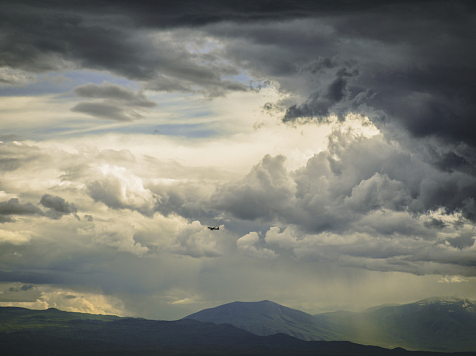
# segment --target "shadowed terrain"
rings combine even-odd
[[[228,324],[219,325],[191,320],[167,321],[156,321],[137,318],[124,318],[65,312],[53,309],[39,311],[20,308],[0,307],[0,345],[2,345],[2,354],[9,355],[155,355],[309,355],[387,355],[391,356],[408,355],[430,355],[434,353],[422,352],[411,352],[398,348],[391,350],[373,346],[365,346],[347,342],[330,342],[318,341],[308,342],[283,334],[267,336],[257,336]],[[460,353],[461,356],[476,355],[473,353]]]

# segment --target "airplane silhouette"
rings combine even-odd
[[[213,230],[211,231],[215,230],[219,230],[219,226],[212,226],[214,227],[208,226],[208,229]]]

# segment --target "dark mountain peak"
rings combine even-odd
[[[280,305],[276,303],[269,300],[261,300],[263,301],[248,302],[240,301],[236,301],[224,304],[219,306],[219,307],[236,305],[237,306],[243,307],[250,306],[248,307],[255,306],[260,306],[267,305],[272,306],[270,305],[278,306]]]
[[[236,318],[240,319],[244,317],[260,317],[264,316],[269,318],[287,316],[293,318],[297,318],[301,321],[312,320],[312,316],[301,311],[289,308],[268,300],[262,300],[264,301],[252,302],[245,302],[237,301],[218,306],[213,308],[209,308],[190,315],[183,319],[193,319],[203,321],[211,321],[217,323],[224,323]]]
[[[234,302],[226,304],[213,308],[206,309],[188,316],[185,318],[197,320],[203,322],[212,322],[217,324],[228,323],[242,329],[258,335],[264,336],[282,333],[304,340],[330,340],[336,338],[317,324],[313,316],[304,312],[287,307],[268,300],[256,302]]]

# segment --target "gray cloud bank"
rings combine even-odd
[[[396,141],[390,141],[380,134],[367,137],[347,129],[336,129],[328,138],[328,148],[312,157],[303,166],[291,172],[285,168],[286,157],[267,155],[243,178],[227,182],[206,182],[205,175],[215,176],[215,172],[172,165],[145,157],[136,157],[127,151],[105,150],[94,154],[62,154],[62,180],[66,186],[82,187],[78,190],[65,190],[83,202],[85,219],[79,220],[77,206],[58,196],[45,192],[38,201],[45,211],[29,202],[21,202],[15,198],[0,202],[0,216],[4,223],[15,223],[14,216],[30,216],[32,221],[43,216],[56,220],[68,215],[75,216],[78,224],[71,236],[88,236],[94,245],[118,250],[140,256],[168,253],[196,258],[221,258],[237,252],[253,258],[274,260],[292,255],[303,261],[326,261],[378,271],[396,271],[417,274],[475,275],[476,248],[473,228],[476,218],[476,178],[471,174],[459,171],[443,171],[411,151],[412,146],[402,146]],[[138,230],[128,223],[93,218],[89,210],[100,211],[110,209],[111,213],[145,219]],[[219,235],[206,229],[206,225],[215,224],[221,218],[224,223]],[[166,226],[179,218],[184,219],[176,230]],[[5,170],[5,188],[14,185]],[[18,169],[23,169],[34,163],[26,159]],[[11,241],[26,241],[26,237],[11,236]],[[169,178],[164,181],[156,177],[157,171]],[[13,145],[21,152],[24,146]],[[35,154],[46,155],[45,150]]]
[[[214,209],[227,212],[237,219],[266,222],[277,226],[262,234],[268,248],[277,246],[286,250],[291,250],[297,257],[314,260],[336,260],[349,265],[384,271],[392,270],[419,274],[448,272],[473,276],[476,256],[474,247],[475,235],[472,229],[474,222],[474,199],[476,183],[474,176],[460,172],[443,172],[419,159],[404,148],[387,141],[380,135],[367,138],[336,130],[329,138],[328,150],[315,155],[301,168],[293,172],[286,171],[283,156],[274,157],[266,156],[244,179],[221,186],[211,197],[211,203]],[[461,252],[460,259],[452,259]],[[439,218],[431,217],[438,211]],[[426,266],[429,261],[435,266]]]
[[[108,150],[91,154],[48,152],[32,145],[15,143],[12,136],[5,136],[0,146],[0,168],[3,192],[17,194],[14,173],[43,168],[52,160],[58,164],[65,196],[75,195],[79,201],[69,202],[44,187],[0,202],[0,223],[21,226],[20,215],[32,220],[49,218],[50,225],[37,233],[52,237],[49,241],[30,244],[30,230],[7,234],[2,243],[2,280],[30,283],[52,283],[101,285],[106,292],[148,292],[157,276],[133,277],[149,270],[159,274],[162,285],[153,287],[162,292],[169,286],[186,289],[192,278],[179,279],[180,273],[202,265],[207,274],[221,261],[271,261],[290,260],[326,262],[369,270],[429,274],[476,276],[476,249],[473,228],[476,221],[476,174],[475,95],[476,15],[474,1],[252,1],[246,2],[200,1],[148,2],[106,1],[25,1],[3,2],[0,17],[0,66],[32,73],[81,69],[101,70],[139,82],[137,92],[109,83],[80,85],[72,92],[82,100],[71,109],[97,118],[128,122],[143,117],[143,111],[155,106],[142,90],[202,93],[206,98],[249,89],[248,83],[233,78],[243,74],[255,81],[269,80],[287,99],[265,106],[280,110],[282,121],[289,126],[331,122],[334,114],[342,123],[350,112],[367,116],[382,134],[369,137],[338,129],[330,135],[327,149],[314,155],[305,165],[291,172],[285,168],[285,156],[265,156],[247,175],[228,182],[207,179],[221,172],[169,164],[123,151]],[[206,226],[219,220],[223,225],[219,235],[207,232]],[[140,222],[133,225],[123,220],[132,215]],[[74,219],[79,210],[87,214],[83,220]],[[121,218],[104,216],[111,211]],[[22,293],[11,289],[12,298]]]
[[[250,89],[246,83],[231,79],[244,71],[253,80],[267,79],[278,83],[281,91],[294,94],[295,103],[284,107],[283,121],[298,123],[324,120],[330,114],[337,114],[342,120],[350,110],[368,114],[375,123],[390,131],[404,129],[416,137],[439,137],[455,145],[468,145],[450,153],[454,158],[451,163],[443,157],[440,164],[474,164],[474,150],[473,119],[476,88],[472,78],[476,76],[474,65],[476,34],[474,22],[476,6],[471,1],[357,1],[337,1],[228,2],[206,1],[197,4],[188,0],[158,5],[148,2],[75,2],[59,3],[55,1],[38,3],[27,1],[3,4],[0,31],[4,39],[0,48],[0,65],[35,72],[84,68],[109,71],[143,83],[144,88],[162,91],[197,91],[209,96],[223,95],[230,91]],[[98,117],[127,122],[141,115],[131,107],[152,107],[152,103],[139,94],[112,86],[85,84],[74,91],[80,97],[101,98],[107,101],[80,103],[72,110]],[[110,99],[121,101],[121,105],[111,105]]]

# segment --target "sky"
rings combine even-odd
[[[28,1],[0,1],[0,305],[43,309],[51,307],[69,311],[174,320],[203,309],[235,301],[269,300],[313,314],[341,309],[356,311],[386,303],[408,303],[431,297],[452,296],[476,299],[476,82],[476,7],[472,1],[329,1],[254,1],[178,0],[172,2],[136,0]]]

